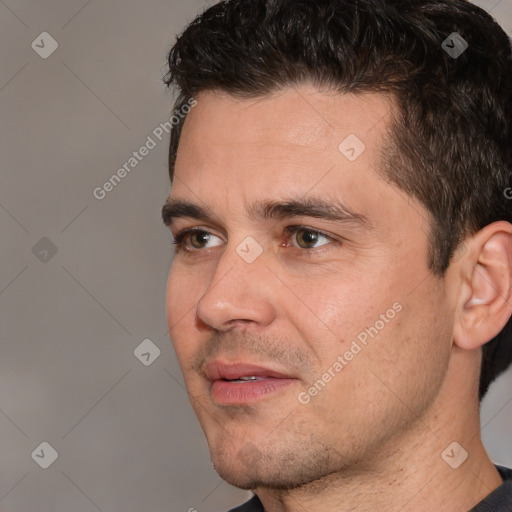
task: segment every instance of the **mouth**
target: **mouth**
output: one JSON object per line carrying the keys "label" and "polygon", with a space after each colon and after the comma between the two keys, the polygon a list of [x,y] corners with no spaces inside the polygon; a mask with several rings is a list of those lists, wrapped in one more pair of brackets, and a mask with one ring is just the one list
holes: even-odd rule
{"label": "mouth", "polygon": [[205,368],[205,374],[210,383],[210,395],[213,402],[219,405],[239,405],[251,403],[279,392],[294,383],[298,382],[298,378],[281,371],[248,363],[229,364],[216,360],[206,363]]}

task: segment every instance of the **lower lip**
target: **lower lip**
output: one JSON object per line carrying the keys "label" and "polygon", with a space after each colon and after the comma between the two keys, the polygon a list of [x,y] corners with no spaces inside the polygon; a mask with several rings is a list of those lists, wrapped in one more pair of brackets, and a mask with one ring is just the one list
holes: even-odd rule
{"label": "lower lip", "polygon": [[252,402],[282,390],[297,380],[296,379],[278,378],[269,378],[260,380],[240,382],[233,382],[221,380],[216,380],[212,383],[211,390],[211,396],[213,401],[220,405],[227,405],[240,404]]}

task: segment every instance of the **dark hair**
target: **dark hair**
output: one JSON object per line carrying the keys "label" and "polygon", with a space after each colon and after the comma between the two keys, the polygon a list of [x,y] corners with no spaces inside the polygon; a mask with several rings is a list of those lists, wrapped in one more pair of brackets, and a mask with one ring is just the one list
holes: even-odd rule
{"label": "dark hair", "polygon": [[[390,96],[396,106],[379,172],[390,182],[422,203],[432,215],[429,239],[430,268],[435,275],[442,277],[464,239],[496,220],[512,221],[512,208],[506,192],[512,185],[512,60],[510,39],[488,13],[464,0],[226,0],[212,6],[194,20],[177,40],[169,54],[169,72],[164,80],[169,87],[176,86],[179,93],[175,106],[178,111],[201,91],[220,90],[241,98],[261,97],[283,88],[307,82],[343,93],[379,92]],[[485,395],[491,382],[512,363],[512,318],[501,333],[484,345],[479,391],[480,400]],[[169,171],[172,182],[180,135],[184,122],[182,118],[172,131],[169,152]],[[459,56],[449,49],[462,51],[461,41],[469,45]]]}

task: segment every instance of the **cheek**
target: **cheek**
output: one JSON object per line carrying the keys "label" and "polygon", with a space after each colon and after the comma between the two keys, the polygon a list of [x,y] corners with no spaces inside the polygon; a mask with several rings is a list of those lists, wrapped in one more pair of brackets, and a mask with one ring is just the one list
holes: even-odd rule
{"label": "cheek", "polygon": [[434,290],[425,286],[408,296],[403,295],[400,301],[401,310],[395,316],[375,338],[370,340],[365,350],[366,364],[381,381],[379,385],[382,389],[378,392],[383,401],[397,402],[395,406],[400,407],[398,402],[402,402],[417,412],[422,410],[435,399],[444,378],[450,356],[451,324],[443,302],[443,297]]}
{"label": "cheek", "polygon": [[167,316],[170,327],[178,322],[182,318],[189,312],[193,313],[198,302],[204,292],[201,282],[205,282],[192,272],[185,271],[177,264],[173,263],[168,276],[166,292],[166,298]]}
{"label": "cheek", "polygon": [[[374,280],[370,281],[360,274],[356,278],[341,269],[337,269],[326,276],[317,275],[315,279],[305,281],[304,278],[293,280],[288,278],[288,283],[293,293],[286,297],[282,295],[280,303],[287,311],[286,313],[296,326],[300,326],[305,339],[316,339],[315,343],[320,343],[327,355],[332,359],[333,354],[342,354],[346,348],[357,335],[380,319],[379,315],[386,312],[394,304],[389,295],[381,291],[387,287],[379,287]],[[323,332],[326,336],[319,340],[317,334]],[[321,348],[316,345],[315,349]]]}
{"label": "cheek", "polygon": [[194,348],[194,341],[195,337],[192,334],[196,312],[197,304],[199,300],[204,292],[203,287],[199,284],[203,281],[187,272],[183,272],[178,266],[172,266],[168,277],[166,291],[166,306],[167,320],[170,337],[179,360],[184,357],[186,353],[190,353]]}

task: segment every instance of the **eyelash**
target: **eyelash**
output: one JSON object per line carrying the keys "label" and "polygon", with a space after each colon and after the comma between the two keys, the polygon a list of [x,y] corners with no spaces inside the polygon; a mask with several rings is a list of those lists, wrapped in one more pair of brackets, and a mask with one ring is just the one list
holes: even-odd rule
{"label": "eyelash", "polygon": [[[201,233],[212,234],[205,229],[195,228],[189,228],[181,231],[176,234],[172,243],[175,248],[175,254],[183,252],[188,254],[197,253],[207,253],[215,248],[205,249],[189,249],[186,245],[186,238],[195,233]],[[289,238],[290,237],[301,231],[307,231],[312,232],[324,237],[331,242],[338,242],[332,236],[320,230],[301,225],[289,226],[284,229]],[[300,252],[300,255],[305,257],[312,256],[323,250],[331,243],[326,245],[309,249],[292,246],[292,248]]]}
{"label": "eyelash", "polygon": [[186,229],[179,232],[173,237],[175,239],[171,242],[175,247],[175,252],[177,253],[182,251],[191,252],[195,252],[199,250],[195,249],[191,250],[185,247],[185,238],[194,233],[208,233],[206,230],[194,228]]}

